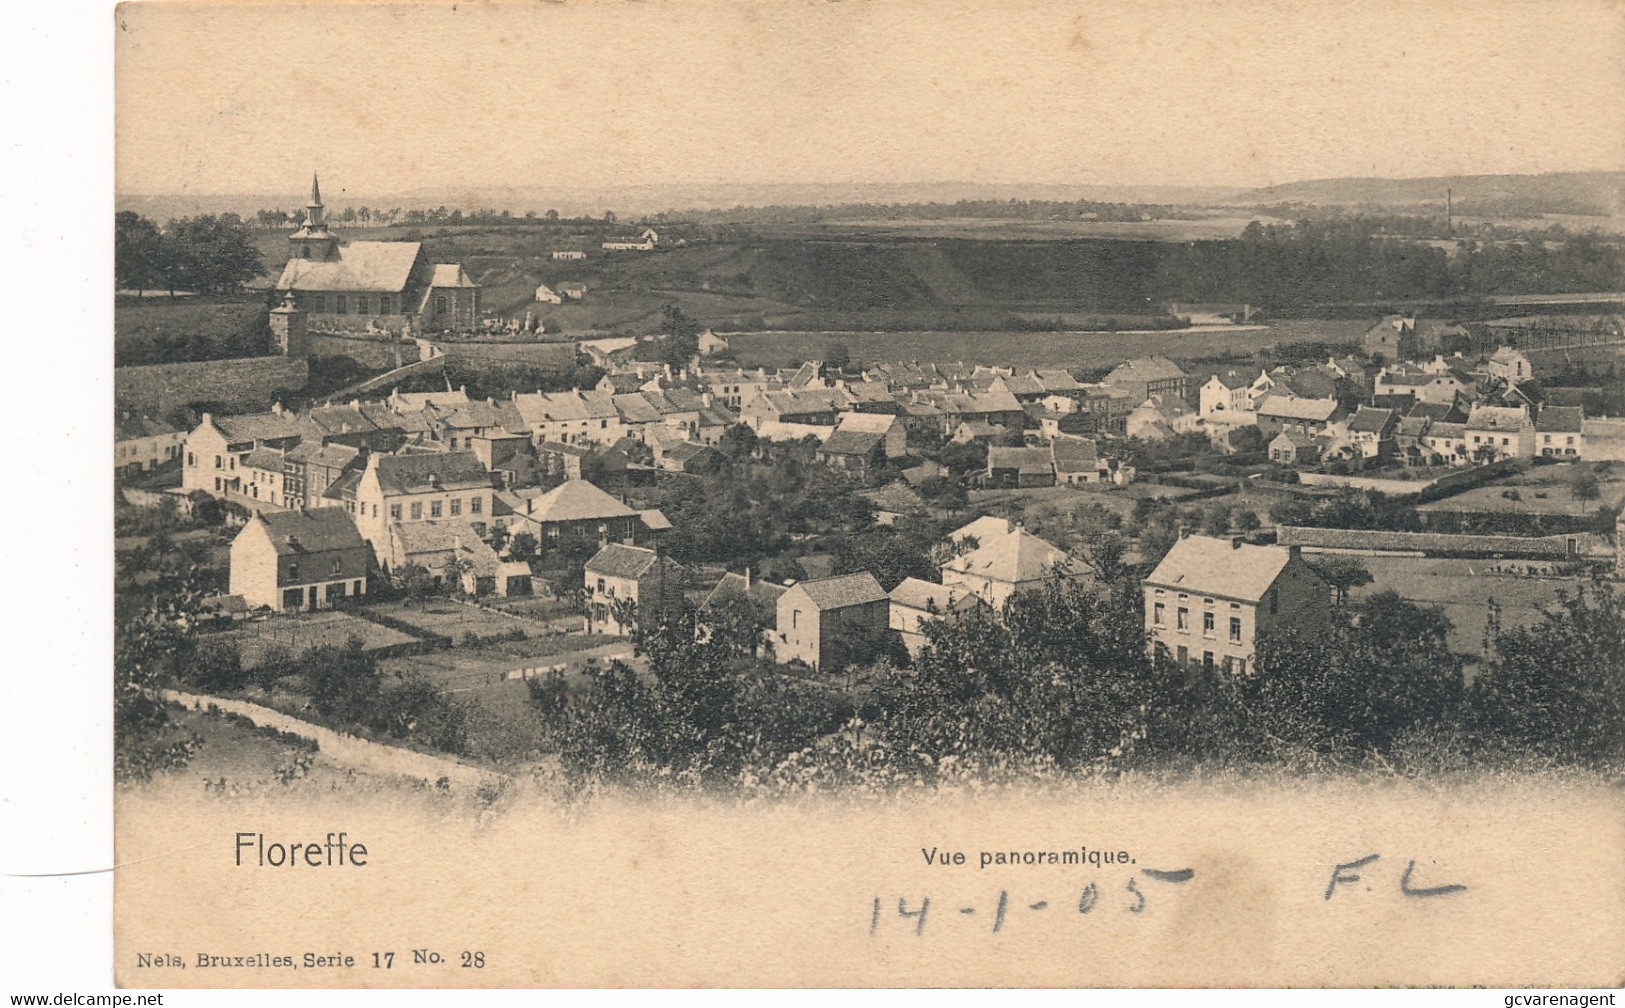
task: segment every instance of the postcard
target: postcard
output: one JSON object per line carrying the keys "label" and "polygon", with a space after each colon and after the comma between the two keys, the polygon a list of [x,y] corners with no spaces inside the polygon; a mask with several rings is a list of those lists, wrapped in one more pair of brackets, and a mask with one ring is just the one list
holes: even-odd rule
{"label": "postcard", "polygon": [[1615,987],[1625,978],[1625,159],[1625,25],[1617,3],[999,2],[137,3],[109,12],[116,56],[113,607],[115,981],[122,987]]}

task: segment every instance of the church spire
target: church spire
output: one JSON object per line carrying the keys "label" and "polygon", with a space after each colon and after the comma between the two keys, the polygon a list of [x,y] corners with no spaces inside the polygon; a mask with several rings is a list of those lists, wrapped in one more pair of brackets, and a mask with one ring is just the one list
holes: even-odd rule
{"label": "church spire", "polygon": [[307,207],[307,228],[313,230],[325,227],[324,214],[319,188],[319,178],[313,173],[311,200]]}

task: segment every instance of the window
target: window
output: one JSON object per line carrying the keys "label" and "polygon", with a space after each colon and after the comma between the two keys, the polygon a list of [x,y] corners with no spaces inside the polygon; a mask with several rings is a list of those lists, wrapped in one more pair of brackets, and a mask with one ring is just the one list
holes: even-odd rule
{"label": "window", "polygon": [[1210,651],[1204,651],[1202,662],[1204,672],[1211,673],[1214,668],[1214,653]]}
{"label": "window", "polygon": [[379,300],[378,312],[382,315],[386,315],[391,313],[391,302],[390,295],[380,295]]}
{"label": "window", "polygon": [[331,574],[334,576],[338,576],[341,572],[341,562],[337,559],[333,559],[331,566]]}
{"label": "window", "polygon": [[1189,612],[1188,608],[1182,606],[1177,608],[1176,617],[1176,629],[1183,631],[1188,631],[1188,616]]}
{"label": "window", "polygon": [[195,466],[196,464],[194,453],[188,452],[186,456],[186,464],[189,466]]}
{"label": "window", "polygon": [[369,299],[363,295],[356,298],[356,313],[364,315],[369,314]]}
{"label": "window", "polygon": [[1229,622],[1229,642],[1238,643],[1242,640],[1242,620],[1238,617],[1230,617]]}
{"label": "window", "polygon": [[223,468],[223,461],[222,456],[216,455],[214,459],[216,469],[220,469]]}
{"label": "window", "polygon": [[394,504],[389,506],[389,516],[392,521],[399,521],[402,517],[402,506],[398,504]]}
{"label": "window", "polygon": [[1213,636],[1216,624],[1214,612],[1209,611],[1203,613],[1203,635],[1207,637]]}
{"label": "window", "polygon": [[335,299],[335,313],[340,314],[346,314],[348,310],[347,298],[343,295],[338,295]]}
{"label": "window", "polygon": [[357,595],[361,595],[363,582],[360,580],[356,580],[352,582],[352,594]]}
{"label": "window", "polygon": [[473,514],[482,514],[482,498],[479,497],[475,497],[470,499],[470,512]]}
{"label": "window", "polygon": [[460,515],[462,502],[461,498],[451,498],[450,503],[450,515],[455,517]]}
{"label": "window", "polygon": [[[378,516],[378,509],[376,504],[373,504],[371,510],[371,515],[375,520]],[[363,512],[365,512],[365,506],[363,506]]]}
{"label": "window", "polygon": [[1565,443],[1569,445],[1574,445],[1574,437],[1569,435],[1566,439]]}
{"label": "window", "polygon": [[1505,438],[1501,438],[1501,443],[1504,447],[1509,444],[1509,439]]}
{"label": "window", "polygon": [[438,316],[442,316],[448,313],[448,298],[444,295],[437,295],[434,300],[434,314]]}
{"label": "window", "polygon": [[798,626],[800,611],[798,610],[792,610],[792,629],[797,628]]}
{"label": "window", "polygon": [[420,520],[422,517],[422,502],[414,502],[410,504],[409,511],[411,520]]}
{"label": "window", "polygon": [[288,576],[290,580],[297,580],[299,575],[299,563],[290,563],[288,571]]}
{"label": "window", "polygon": [[430,503],[430,518],[438,518],[442,516],[443,504],[441,500],[435,500]]}
{"label": "window", "polygon": [[605,579],[600,577],[596,581],[596,589],[598,594],[604,594],[606,590],[606,586]]}
{"label": "window", "polygon": [[1165,621],[1165,603],[1158,602],[1153,605],[1153,621],[1156,626],[1164,625]]}

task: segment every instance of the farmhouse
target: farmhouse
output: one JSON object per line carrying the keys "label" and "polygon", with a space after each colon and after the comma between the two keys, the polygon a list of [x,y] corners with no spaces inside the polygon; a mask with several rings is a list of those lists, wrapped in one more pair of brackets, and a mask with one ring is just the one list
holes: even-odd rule
{"label": "farmhouse", "polygon": [[321,508],[306,512],[289,511],[255,514],[236,535],[230,548],[230,593],[242,597],[249,608],[266,607],[278,612],[322,610],[345,598],[363,596],[366,591],[370,552],[351,518],[340,508]]}
{"label": "farmhouse", "polygon": [[932,619],[957,622],[966,618],[969,613],[986,607],[986,603],[978,596],[963,586],[938,584],[911,577],[904,579],[889,595],[889,625],[900,637],[905,648],[911,656],[917,657],[928,643],[926,629]]}
{"label": "farmhouse", "polygon": [[789,587],[777,600],[777,635],[774,658],[781,664],[800,661],[813,668],[836,668],[873,657],[883,645],[889,619],[889,597],[872,575],[862,572],[800,582]]}
{"label": "farmhouse", "polygon": [[588,560],[584,568],[584,591],[587,606],[586,633],[624,635],[635,631],[640,621],[656,622],[667,608],[681,602],[688,573],[683,566],[651,549],[609,542]]}
{"label": "farmhouse", "polygon": [[943,584],[962,587],[989,604],[996,612],[1001,611],[1012,595],[1019,591],[1038,589],[1054,579],[1067,580],[1084,576],[1087,572],[1083,565],[1060,549],[1018,526],[1000,535],[995,526],[988,526],[985,532],[976,533],[979,545],[944,562],[940,569]]}
{"label": "farmhouse", "polygon": [[1241,540],[1189,535],[1180,539],[1143,583],[1146,628],[1154,654],[1182,662],[1199,662],[1208,673],[1219,667],[1236,674],[1245,674],[1253,662],[1259,634],[1281,632],[1314,633],[1329,624],[1332,594],[1328,585],[1303,561],[1296,547],[1250,545]]}

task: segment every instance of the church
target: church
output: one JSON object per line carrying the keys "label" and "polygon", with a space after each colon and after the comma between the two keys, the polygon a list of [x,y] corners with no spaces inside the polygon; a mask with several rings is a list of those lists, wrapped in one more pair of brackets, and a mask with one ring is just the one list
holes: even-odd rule
{"label": "church", "polygon": [[300,329],[336,331],[371,328],[425,334],[476,328],[479,320],[479,287],[458,264],[433,264],[425,258],[420,242],[342,241],[327,226],[317,178],[313,178],[311,198],[303,225],[289,237],[290,257],[275,286],[281,306],[273,310],[273,330],[278,329],[276,315],[302,314]]}

